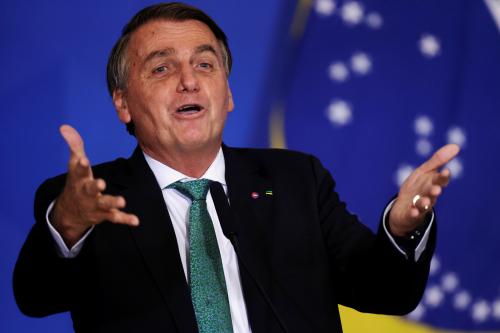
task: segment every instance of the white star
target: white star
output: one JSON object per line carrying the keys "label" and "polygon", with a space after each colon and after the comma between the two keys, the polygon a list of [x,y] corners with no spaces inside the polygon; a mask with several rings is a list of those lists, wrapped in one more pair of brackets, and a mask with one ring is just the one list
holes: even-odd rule
{"label": "white star", "polygon": [[434,36],[430,34],[423,34],[419,41],[419,48],[421,52],[425,57],[432,58],[436,57],[440,52],[441,47],[440,44],[439,40]]}
{"label": "white star", "polygon": [[442,277],[441,281],[441,285],[444,291],[450,292],[454,291],[457,287],[459,283],[459,281],[458,277],[455,273],[451,272],[449,272]]}
{"label": "white star", "polygon": [[341,9],[341,16],[345,23],[349,25],[356,25],[360,23],[362,21],[364,13],[364,9],[358,1],[350,1],[345,3]]}
{"label": "white star", "polygon": [[340,62],[335,62],[330,65],[328,71],[329,71],[329,75],[331,79],[338,82],[342,82],[346,80],[347,79],[349,75],[349,71],[347,67],[344,63]]}
{"label": "white star", "polygon": [[398,167],[398,168],[395,175],[395,181],[398,186],[401,186],[403,183],[414,170],[415,168],[412,166],[407,164],[403,164]]}
{"label": "white star", "polygon": [[417,140],[415,148],[418,155],[425,157],[429,155],[431,152],[433,148],[432,143],[428,140],[424,138]]}
{"label": "white star", "polygon": [[373,29],[378,29],[382,26],[383,22],[382,16],[379,13],[375,12],[371,12],[373,13],[369,13],[366,17],[366,23],[368,26],[369,27]]}
{"label": "white star", "polygon": [[365,53],[361,52],[356,52],[358,53],[353,54],[351,58],[351,67],[354,72],[358,74],[363,75],[368,74],[371,70],[372,66],[372,62],[369,56]]}
{"label": "white star", "polygon": [[439,259],[437,256],[433,256],[431,260],[430,271],[430,275],[433,275],[439,271],[441,264]]}
{"label": "white star", "polygon": [[458,145],[463,148],[466,142],[466,136],[465,131],[461,128],[457,126],[455,126],[450,128],[447,132],[447,142],[449,143],[453,143]]}
{"label": "white star", "polygon": [[332,0],[317,0],[315,3],[315,8],[317,13],[321,15],[328,16],[329,16],[335,11],[336,7],[336,3]]}
{"label": "white star", "polygon": [[435,307],[439,306],[442,302],[444,298],[444,294],[438,286],[433,286],[429,288],[428,288],[424,296],[424,300],[427,305],[431,307]]}
{"label": "white star", "polygon": [[491,309],[487,302],[484,300],[478,300],[472,307],[472,318],[477,322],[483,322],[487,320],[490,315],[491,311]]}
{"label": "white star", "polygon": [[425,313],[426,309],[422,304],[418,304],[418,305],[407,317],[415,321],[417,321],[421,320]]}
{"label": "white star", "polygon": [[500,299],[495,300],[492,305],[493,310],[492,314],[493,316],[496,320],[500,320]]}
{"label": "white star", "polygon": [[455,158],[446,164],[446,168],[448,168],[451,172],[451,177],[454,178],[459,178],[462,176],[463,170],[463,165],[461,161],[457,156],[456,158]]}
{"label": "white star", "polygon": [[352,112],[351,106],[346,102],[342,100],[336,100],[331,102],[328,108],[327,116],[333,125],[340,126],[344,126],[351,122],[353,117]]}
{"label": "white star", "polygon": [[490,12],[500,32],[500,1],[498,0],[485,0],[485,1]]}
{"label": "white star", "polygon": [[470,294],[466,291],[461,291],[455,295],[453,303],[455,308],[459,310],[465,310],[470,303],[471,302],[471,298]]}
{"label": "white star", "polygon": [[414,129],[416,134],[419,135],[424,136],[428,136],[433,133],[434,126],[432,120],[427,116],[422,115],[424,116],[419,116],[415,119],[414,124]]}

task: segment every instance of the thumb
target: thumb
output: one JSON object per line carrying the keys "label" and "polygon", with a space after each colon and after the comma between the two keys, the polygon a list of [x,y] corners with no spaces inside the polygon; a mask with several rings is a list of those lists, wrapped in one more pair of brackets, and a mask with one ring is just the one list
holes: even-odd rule
{"label": "thumb", "polygon": [[86,157],[84,149],[84,144],[82,139],[79,133],[70,125],[65,124],[60,127],[60,132],[62,136],[66,142],[70,150],[72,155],[73,155],[79,159]]}

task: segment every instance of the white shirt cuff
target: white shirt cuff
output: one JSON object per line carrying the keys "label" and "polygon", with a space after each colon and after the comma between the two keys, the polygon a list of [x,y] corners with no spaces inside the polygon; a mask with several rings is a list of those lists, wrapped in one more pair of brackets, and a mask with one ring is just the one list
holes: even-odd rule
{"label": "white shirt cuff", "polygon": [[83,246],[85,240],[93,229],[95,227],[93,226],[88,230],[76,244],[71,247],[71,249],[68,248],[59,232],[54,228],[49,219],[49,215],[53,208],[55,203],[55,199],[49,206],[46,213],[46,221],[50,232],[56,244],[56,248],[58,253],[60,257],[67,258],[73,258],[77,256],[80,252]]}
{"label": "white shirt cuff", "polygon": [[[415,261],[418,261],[420,257],[426,248],[427,243],[429,238],[430,231],[434,221],[434,211],[431,211],[431,218],[430,222],[421,239],[419,243],[415,249]],[[408,254],[402,249],[398,245],[388,230],[386,224],[386,218],[396,199],[392,200],[384,211],[383,218],[383,226],[386,233],[395,248],[407,258],[408,258]]]}

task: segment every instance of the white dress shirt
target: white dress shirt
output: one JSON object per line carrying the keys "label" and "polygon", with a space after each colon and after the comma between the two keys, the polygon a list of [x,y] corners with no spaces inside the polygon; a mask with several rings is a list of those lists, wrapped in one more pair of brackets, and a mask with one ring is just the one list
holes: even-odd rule
{"label": "white dress shirt", "polygon": [[[146,161],[153,172],[164,197],[176,237],[183,269],[187,280],[187,263],[189,252],[189,239],[187,233],[187,228],[189,219],[188,214],[191,200],[177,190],[166,188],[171,184],[178,181],[186,181],[195,179],[183,174],[163,164],[144,153]],[[234,333],[247,333],[251,332],[241,285],[237,256],[231,243],[223,234],[213,200],[209,191],[206,199],[208,212],[212,220],[221,257],[228,294],[233,328]],[[62,237],[52,225],[49,220],[49,216],[55,201],[48,207],[46,218],[49,229],[56,243],[59,254],[66,258],[73,258],[80,252],[85,240],[94,227],[90,228],[78,242],[70,250],[66,245]],[[220,149],[215,159],[202,177],[200,177],[221,183],[227,195],[227,186],[225,178],[225,162],[222,149]],[[434,221],[434,213],[432,212],[431,221],[415,250],[415,262],[419,259],[426,247],[431,227]],[[395,200],[393,200],[386,208],[383,215],[383,221],[384,229],[392,243],[402,255],[407,256],[404,250],[400,248],[386,227],[386,217]]]}
{"label": "white dress shirt", "polygon": [[[187,273],[189,250],[189,239],[187,233],[187,229],[189,218],[188,213],[191,203],[190,199],[175,189],[166,189],[169,185],[177,181],[186,181],[194,179],[179,172],[144,154],[147,162],[152,170],[161,189],[173,226],[186,279],[188,279]],[[248,320],[245,301],[244,301],[240,278],[237,257],[231,242],[224,236],[210,191],[209,191],[206,199],[208,212],[212,220],[221,257],[227,289],[231,315],[233,330],[234,333],[244,333],[251,332]],[[220,149],[215,159],[202,177],[200,177],[221,183],[226,194],[227,194],[227,186],[225,178],[225,163],[222,149]]]}
{"label": "white dress shirt", "polygon": [[[190,199],[175,189],[167,189],[169,185],[178,181],[186,181],[195,179],[179,172],[144,154],[146,161],[153,172],[164,197],[176,237],[182,264],[187,282],[188,274],[189,239],[187,233],[189,218],[188,214],[191,203]],[[230,308],[233,329],[233,333],[251,333],[240,278],[237,257],[231,242],[224,236],[210,191],[209,191],[206,199],[208,212],[212,220],[222,261]],[[47,211],[47,221],[50,231],[56,241],[59,253],[62,257],[73,258],[79,253],[87,237],[94,228],[89,229],[83,237],[69,250],[62,237],[50,223],[48,217],[53,206],[53,202]],[[215,159],[202,177],[200,177],[221,183],[224,190],[227,195],[227,186],[225,178],[225,163],[222,149],[220,149]]]}

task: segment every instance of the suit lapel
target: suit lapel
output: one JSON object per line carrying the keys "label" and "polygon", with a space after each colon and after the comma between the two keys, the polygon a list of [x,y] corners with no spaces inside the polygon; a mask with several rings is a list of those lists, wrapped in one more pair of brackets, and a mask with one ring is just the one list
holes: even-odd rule
{"label": "suit lapel", "polygon": [[[226,169],[226,179],[231,210],[235,220],[234,223],[237,234],[241,257],[246,263],[251,273],[262,285],[268,294],[272,298],[269,259],[270,249],[266,247],[271,242],[267,241],[270,236],[270,224],[272,220],[272,184],[258,163],[240,151],[223,146]],[[249,318],[253,332],[269,331],[269,325],[273,320],[268,306],[252,280],[240,263],[240,276]]]}
{"label": "suit lapel", "polygon": [[192,306],[190,294],[183,270],[175,234],[161,190],[140,149],[137,148],[129,161],[129,169],[123,172],[119,171],[115,176],[115,180],[126,187],[122,193],[127,203],[126,211],[136,214],[140,220],[140,225],[136,228],[130,228],[132,236],[155,282],[175,321],[180,332],[197,332],[196,320]]}
{"label": "suit lapel", "polygon": [[[118,169],[112,180],[124,188],[120,193],[127,201],[126,211],[136,214],[140,220],[140,225],[136,228],[130,228],[132,236],[168,308],[180,332],[198,332],[189,290],[182,267],[175,234],[161,190],[140,149],[137,148],[131,158],[124,163],[124,167]],[[257,279],[272,299],[272,283],[270,274],[269,257],[270,249],[266,248],[269,244],[272,216],[272,192],[272,184],[257,162],[239,151],[223,146],[226,169],[226,179],[231,207],[235,220],[241,254],[253,276]],[[240,265],[241,281],[250,322],[253,332],[269,331],[270,325],[275,325],[268,306],[249,275]]]}

